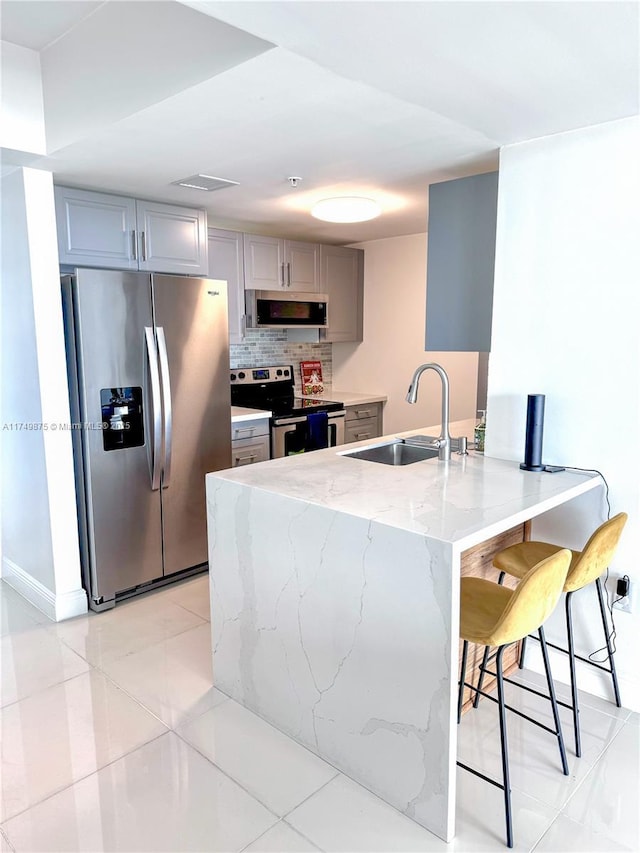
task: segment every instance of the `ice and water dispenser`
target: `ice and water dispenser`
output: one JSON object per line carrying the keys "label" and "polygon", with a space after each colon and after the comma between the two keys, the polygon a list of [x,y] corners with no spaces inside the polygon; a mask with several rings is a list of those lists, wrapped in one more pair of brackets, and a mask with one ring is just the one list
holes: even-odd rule
{"label": "ice and water dispenser", "polygon": [[103,441],[104,451],[110,451],[142,446],[144,442],[142,387],[121,387],[101,389],[100,395],[101,399]]}

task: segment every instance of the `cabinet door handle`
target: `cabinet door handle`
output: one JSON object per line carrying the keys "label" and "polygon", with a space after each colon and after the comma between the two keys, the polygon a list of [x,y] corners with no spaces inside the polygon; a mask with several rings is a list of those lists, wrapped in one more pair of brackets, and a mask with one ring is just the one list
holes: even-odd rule
{"label": "cabinet door handle", "polygon": [[135,230],[131,230],[132,248],[132,256],[133,260],[137,260],[137,235]]}
{"label": "cabinet door handle", "polygon": [[286,286],[285,273],[285,266],[284,262],[280,264],[281,270],[281,285],[283,289]]}
{"label": "cabinet door handle", "polygon": [[234,432],[237,434],[247,432],[252,433],[255,431],[256,427],[250,427],[246,428],[235,428]]}
{"label": "cabinet door handle", "polygon": [[359,440],[372,437],[370,433],[366,432],[367,433],[354,433],[356,440]]}
{"label": "cabinet door handle", "polygon": [[370,410],[366,409],[368,410],[355,410],[355,413],[357,417],[370,417],[371,415]]}
{"label": "cabinet door handle", "polygon": [[146,262],[147,258],[146,239],[145,231],[140,232],[141,248],[141,260]]}
{"label": "cabinet door handle", "polygon": [[291,265],[289,261],[286,265],[287,267],[287,279],[288,283],[287,285],[290,289],[291,285]]}
{"label": "cabinet door handle", "polygon": [[255,454],[244,456],[236,456],[235,459],[237,465],[244,464],[250,464],[252,460],[255,460],[258,456]]}

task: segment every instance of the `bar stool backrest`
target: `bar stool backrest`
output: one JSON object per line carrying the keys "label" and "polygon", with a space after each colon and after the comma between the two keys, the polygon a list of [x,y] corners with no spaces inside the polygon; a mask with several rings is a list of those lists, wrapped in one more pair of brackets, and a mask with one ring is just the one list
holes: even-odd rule
{"label": "bar stool backrest", "polygon": [[518,641],[535,631],[544,623],[555,607],[563,590],[572,556],[570,550],[562,549],[531,568],[527,574],[522,578],[495,627],[486,645],[499,646]]}
{"label": "bar stool backrest", "polygon": [[565,585],[565,591],[570,592],[580,589],[599,578],[610,564],[628,517],[626,513],[622,512],[605,522],[592,534],[585,547],[575,561]]}

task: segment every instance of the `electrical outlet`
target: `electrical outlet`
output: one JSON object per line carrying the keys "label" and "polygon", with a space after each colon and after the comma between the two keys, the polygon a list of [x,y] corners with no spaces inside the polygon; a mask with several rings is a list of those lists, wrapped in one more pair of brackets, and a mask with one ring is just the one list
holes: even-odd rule
{"label": "electrical outlet", "polygon": [[[624,612],[630,613],[634,612],[635,585],[628,580],[628,576],[624,575],[615,579],[612,608]],[[627,587],[628,591],[626,596],[622,597],[616,592],[619,583],[623,578],[627,579]]]}

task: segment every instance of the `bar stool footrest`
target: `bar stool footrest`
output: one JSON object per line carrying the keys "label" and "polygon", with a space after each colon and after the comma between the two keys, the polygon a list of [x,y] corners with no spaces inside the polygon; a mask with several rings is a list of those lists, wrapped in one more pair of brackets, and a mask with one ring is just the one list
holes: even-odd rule
{"label": "bar stool footrest", "polygon": [[[504,708],[527,720],[553,735],[557,736],[560,734],[554,729],[548,727],[539,721],[533,718],[513,707],[505,703]],[[479,690],[472,685],[465,682],[464,686],[469,687],[477,693],[484,696],[491,701],[498,704],[498,699],[482,690]],[[545,699],[549,700],[549,696],[529,688],[525,688]],[[485,669],[486,674],[495,676],[497,674]],[[516,682],[511,682],[518,686],[523,686]],[[509,679],[502,677],[506,681],[510,681]]]}
{"label": "bar stool footrest", "polygon": [[[603,663],[591,660],[574,652],[574,658],[590,665],[610,674],[614,671]],[[547,641],[547,646],[568,655],[570,654],[569,650],[563,647]],[[534,639],[539,641],[539,639],[536,635],[530,634],[526,639]],[[610,660],[611,658],[608,654],[606,659]]]}
{"label": "bar stool footrest", "polygon": [[500,789],[504,791],[505,789],[504,784],[500,783],[495,780],[472,768],[462,762],[458,761],[457,760],[456,765],[467,771]]}

